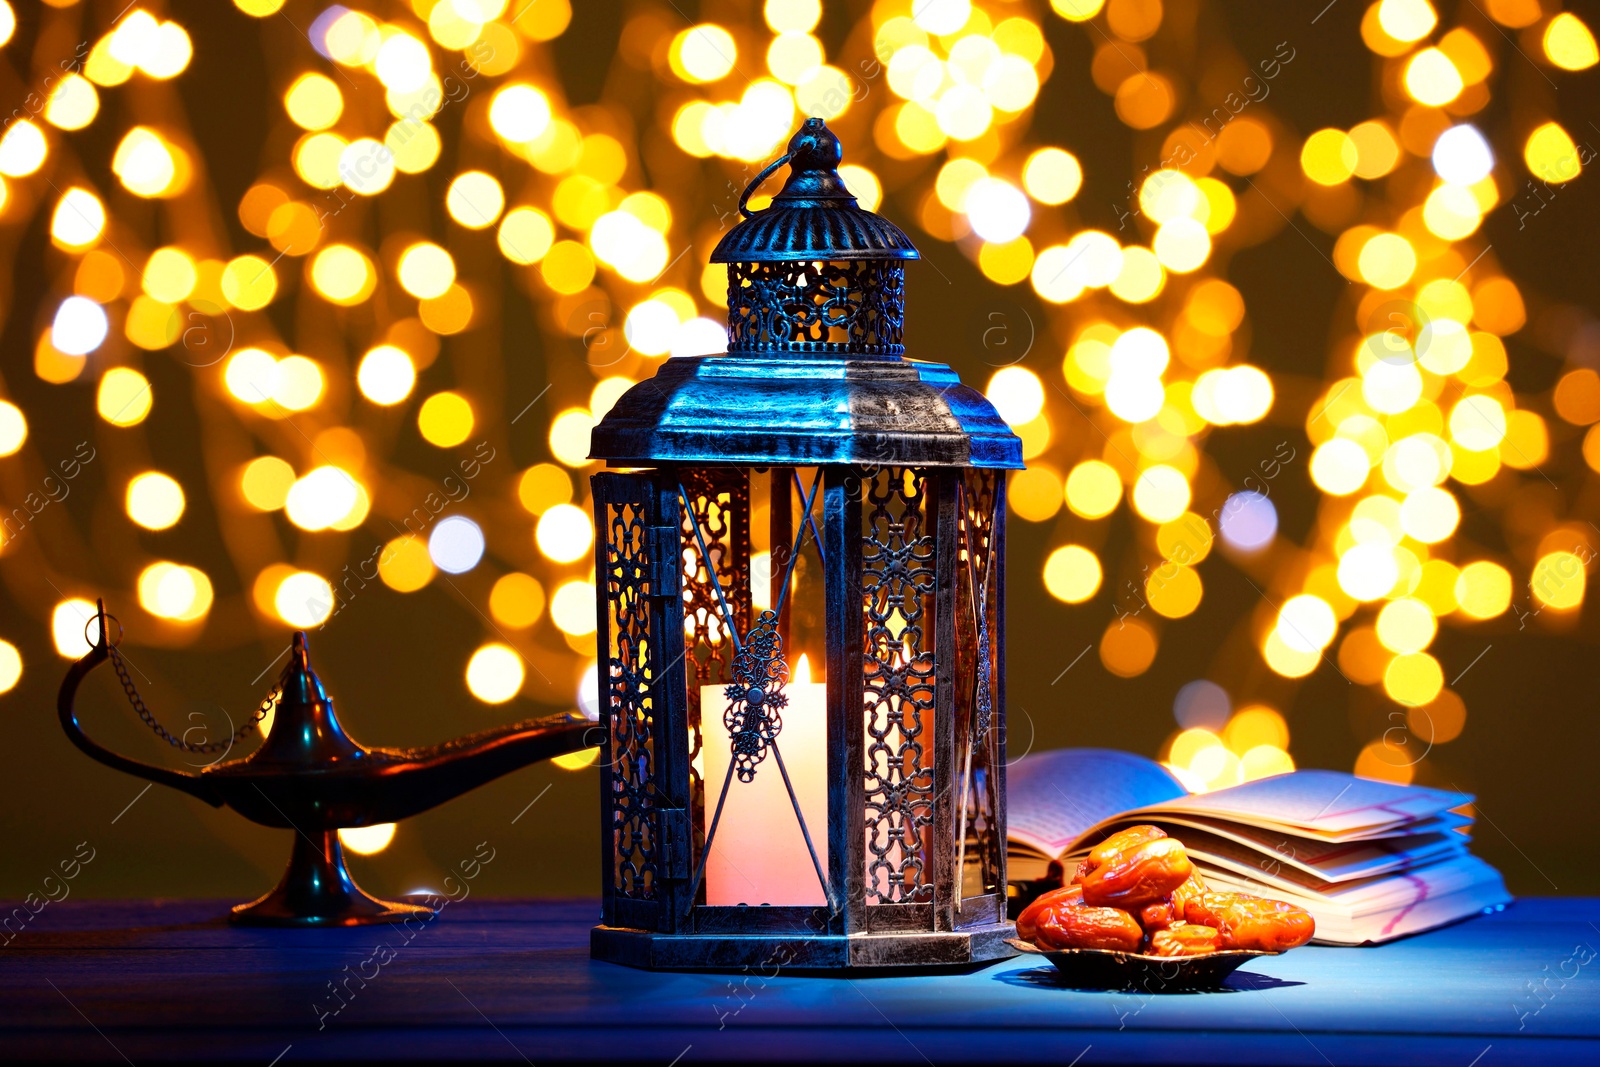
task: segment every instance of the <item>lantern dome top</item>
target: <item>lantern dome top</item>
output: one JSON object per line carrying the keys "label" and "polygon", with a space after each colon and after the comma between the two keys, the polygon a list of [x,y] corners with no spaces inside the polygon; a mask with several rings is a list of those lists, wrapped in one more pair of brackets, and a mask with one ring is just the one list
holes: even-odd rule
{"label": "lantern dome top", "polygon": [[[883,217],[859,207],[836,171],[842,155],[838,140],[819,119],[811,118],[791,140],[786,153],[756,176],[741,196],[740,209],[747,217],[722,239],[710,259],[728,265],[729,343],[725,354],[672,358],[621,397],[591,433],[591,458],[630,468],[676,463],[748,466],[827,464],[1022,468],[1021,442],[983,394],[965,385],[948,365],[904,359],[904,261],[919,257],[907,234]],[[744,206],[755,189],[785,161],[792,165],[788,180],[769,208],[751,214]]]}
{"label": "lantern dome top", "polygon": [[[786,153],[760,173],[741,196],[738,209],[745,218],[723,237],[709,258],[714,263],[881,259],[917,259],[920,255],[904,231],[878,214],[859,207],[837,170],[842,158],[841,144],[820,118],[809,118],[788,144]],[[791,167],[788,179],[767,209],[752,213],[746,206],[748,198],[766,177],[787,161]]]}

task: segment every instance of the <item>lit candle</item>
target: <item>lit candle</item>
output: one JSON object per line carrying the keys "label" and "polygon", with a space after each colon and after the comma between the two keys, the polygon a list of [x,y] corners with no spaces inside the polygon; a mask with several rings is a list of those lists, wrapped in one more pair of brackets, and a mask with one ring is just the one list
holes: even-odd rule
{"label": "lit candle", "polygon": [[[775,756],[770,750],[749,783],[733,778],[705,867],[706,903],[710,905],[823,905],[826,900]],[[789,702],[781,711],[782,727],[776,741],[824,874],[828,871],[827,830],[828,825],[826,683],[811,681],[808,659],[802,654],[791,679],[782,690]],[[702,730],[707,827],[731,761],[730,737],[722,717],[728,705],[724,684],[701,686]]]}

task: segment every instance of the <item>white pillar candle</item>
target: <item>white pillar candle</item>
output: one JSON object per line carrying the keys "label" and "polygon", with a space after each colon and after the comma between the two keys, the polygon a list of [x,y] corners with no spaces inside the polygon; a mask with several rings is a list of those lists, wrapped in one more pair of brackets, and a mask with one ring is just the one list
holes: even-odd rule
{"label": "white pillar candle", "polygon": [[[750,782],[740,782],[735,772],[705,866],[706,904],[711,905],[822,905],[827,902],[775,755],[769,750]],[[828,870],[827,835],[828,824],[826,683],[811,681],[808,659],[802,654],[790,682],[782,689],[789,703],[781,710],[782,728],[776,740],[824,875]],[[708,831],[731,759],[730,737],[722,717],[729,704],[723,684],[701,687],[702,747]]]}

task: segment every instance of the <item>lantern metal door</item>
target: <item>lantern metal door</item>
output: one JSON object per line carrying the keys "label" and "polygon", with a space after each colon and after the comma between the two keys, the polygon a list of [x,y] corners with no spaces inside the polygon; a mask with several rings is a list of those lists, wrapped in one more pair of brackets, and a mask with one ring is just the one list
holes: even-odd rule
{"label": "lantern metal door", "polygon": [[676,486],[668,490],[649,474],[601,472],[592,478],[596,525],[597,643],[606,654],[600,670],[603,735],[600,759],[602,784],[601,839],[609,844],[602,858],[603,914],[606,925],[671,932],[684,911],[683,888],[695,852],[690,814],[689,736],[672,726],[672,695],[684,691],[679,507]]}

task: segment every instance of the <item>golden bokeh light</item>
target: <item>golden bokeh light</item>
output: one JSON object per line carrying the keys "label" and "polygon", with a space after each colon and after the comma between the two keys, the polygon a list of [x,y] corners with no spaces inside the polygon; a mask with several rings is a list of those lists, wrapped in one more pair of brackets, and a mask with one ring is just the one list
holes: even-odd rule
{"label": "golden bokeh light", "polygon": [[592,413],[584,409],[569,409],[558,414],[551,424],[548,439],[551,451],[557,460],[569,467],[582,467],[588,465],[589,435],[595,423]]}
{"label": "golden bokeh light", "polygon": [[1501,615],[1509,608],[1512,597],[1512,583],[1510,574],[1505,568],[1491,561],[1479,560],[1462,567],[1456,583],[1455,596],[1462,613],[1474,619],[1487,619]]}
{"label": "golden bokeh light", "polygon": [[493,225],[500,216],[505,204],[504,192],[498,180],[484,171],[466,171],[453,179],[446,193],[446,208],[452,219],[470,229],[483,229]]}
{"label": "golden bokeh light", "polygon": [[334,591],[329,582],[318,574],[308,571],[291,571],[276,584],[272,602],[276,613],[285,624],[302,629],[314,628],[326,621],[331,614],[335,601]]}
{"label": "golden bokeh light", "polygon": [[1180,517],[1188,507],[1191,497],[1190,487],[1183,473],[1170,465],[1154,465],[1141,472],[1133,485],[1131,496],[1135,510],[1143,517],[1152,522],[1164,522]]}
{"label": "golden bokeh light", "polygon": [[414,296],[423,299],[439,297],[449,290],[456,277],[454,260],[444,248],[430,242],[420,242],[409,247],[401,254],[397,266],[397,277],[403,289]]}
{"label": "golden bokeh light", "polygon": [[523,684],[525,673],[522,657],[513,649],[502,643],[490,643],[482,646],[473,653],[466,668],[466,681],[468,689],[477,699],[490,704],[503,704],[516,696]]}
{"label": "golden bokeh light", "polygon": [[52,216],[50,228],[51,238],[56,246],[70,252],[84,251],[97,243],[105,232],[106,216],[104,206],[98,197],[87,189],[72,187],[62,193]]}
{"label": "golden bokeh light", "polygon": [[142,527],[152,530],[165,530],[176,524],[183,514],[186,502],[184,492],[180,484],[170,476],[161,472],[149,471],[137,475],[129,481],[125,494],[125,507],[130,519]]}
{"label": "golden bokeh light", "polygon": [[476,420],[472,406],[466,398],[458,393],[446,391],[432,395],[421,405],[417,418],[419,430],[427,442],[442,448],[451,447],[461,444],[472,434]]}
{"label": "golden bokeh light", "polygon": [[0,693],[10,692],[20,680],[23,672],[23,661],[16,646],[0,638]]}
{"label": "golden bokeh light", "polygon": [[540,552],[548,559],[561,563],[571,563],[590,553],[593,537],[593,527],[587,512],[570,504],[562,503],[551,506],[541,514],[535,528],[535,540]]}
{"label": "golden bokeh light", "polygon": [[396,823],[382,823],[368,826],[341,828],[338,832],[339,841],[342,846],[359,855],[375,855],[385,850],[393,841],[397,828]]}
{"label": "golden bokeh light", "polygon": [[1543,49],[1548,59],[1560,68],[1571,71],[1585,70],[1600,62],[1600,54],[1594,36],[1585,24],[1575,15],[1568,11],[1555,16],[1546,26],[1542,38]]}
{"label": "golden bokeh light", "polygon": [[515,629],[525,629],[534,625],[543,614],[545,603],[544,589],[535,577],[521,572],[511,572],[497,580],[491,590],[489,601],[490,613],[499,624]]}
{"label": "golden bokeh light", "polygon": [[1086,548],[1076,545],[1067,545],[1054,550],[1046,560],[1043,571],[1045,588],[1055,598],[1069,604],[1080,603],[1092,597],[1099,588],[1102,578],[1101,566],[1095,554]]}
{"label": "golden bokeh light", "polygon": [[552,620],[561,632],[573,637],[584,637],[596,632],[596,614],[595,593],[593,585],[585,581],[569,581],[558,587],[550,599],[549,610]]}
{"label": "golden bokeh light", "polygon": [[0,457],[8,456],[17,452],[27,440],[28,432],[27,420],[20,408],[8,401],[0,401]]}
{"label": "golden bokeh light", "polygon": [[1122,494],[1121,479],[1114,468],[1101,460],[1089,460],[1075,466],[1069,474],[1064,487],[1066,503],[1074,513],[1085,518],[1096,519],[1110,514],[1120,502]]}
{"label": "golden bokeh light", "polygon": [[1534,565],[1529,582],[1530,594],[1543,606],[1561,611],[1574,609],[1582,605],[1586,587],[1586,569],[1584,560],[1571,551],[1558,551],[1544,555]]}
{"label": "golden bokeh light", "polygon": [[247,463],[240,473],[240,491],[245,500],[253,507],[262,511],[272,511],[284,507],[289,492],[296,480],[293,467],[286,461],[276,456],[262,456]]}
{"label": "golden bokeh light", "polygon": [[386,543],[379,555],[377,565],[379,577],[386,586],[398,592],[405,593],[414,592],[425,587],[432,579],[436,571],[424,538],[406,535],[393,539]]}
{"label": "golden bokeh light", "polygon": [[1149,625],[1136,618],[1114,620],[1108,625],[1101,638],[1099,653],[1102,663],[1108,671],[1120,677],[1129,678],[1145,673],[1154,661],[1158,646],[1155,634]]}
{"label": "golden bokeh light", "polygon": [[162,561],[147,566],[140,574],[137,581],[137,591],[140,605],[152,615],[178,622],[193,622],[203,618],[210,609],[214,596],[211,582],[203,572],[191,566]]}
{"label": "golden bokeh light", "polygon": [[338,86],[332,79],[317,73],[307,73],[300,76],[285,93],[284,106],[291,120],[301,128],[312,131],[324,130],[334,125],[342,114],[344,106],[343,98]]}
{"label": "golden bokeh light", "polygon": [[546,462],[527,468],[519,478],[517,490],[519,501],[527,511],[538,516],[553,506],[570,502],[573,496],[572,478],[560,467]]}
{"label": "golden bokeh light", "polygon": [[97,391],[96,404],[100,416],[113,425],[126,427],[140,424],[147,416],[153,407],[153,391],[150,383],[144,375],[135,369],[126,367],[112,367],[102,377]]}
{"label": "golden bokeh light", "polygon": [[363,302],[373,293],[376,283],[376,271],[370,260],[359,250],[349,245],[335,244],[320,250],[311,261],[309,269],[310,278],[319,293],[331,302],[341,306],[351,306]]}
{"label": "golden bokeh light", "polygon": [[13,178],[25,177],[34,173],[43,165],[48,153],[48,143],[41,129],[29,119],[21,118],[10,125],[0,139],[0,175]]}
{"label": "golden bokeh light", "polygon": [[673,72],[686,82],[698,84],[717,81],[726,76],[734,67],[737,56],[737,48],[733,38],[723,27],[707,23],[690,27],[678,33],[669,46],[669,58]]}
{"label": "golden bokeh light", "polygon": [[[1555,122],[1547,122],[1530,133],[1524,146],[1523,155],[1529,171],[1544,182],[1558,184],[1568,182],[1578,177],[1582,170],[1582,161],[1576,144],[1561,125]],[[0,152],[5,147],[0,142]]]}
{"label": "golden bokeh light", "polygon": [[369,350],[362,358],[357,373],[357,384],[362,394],[374,403],[389,406],[399,403],[410,395],[416,380],[416,370],[412,359],[404,350],[392,345],[379,345]]}

